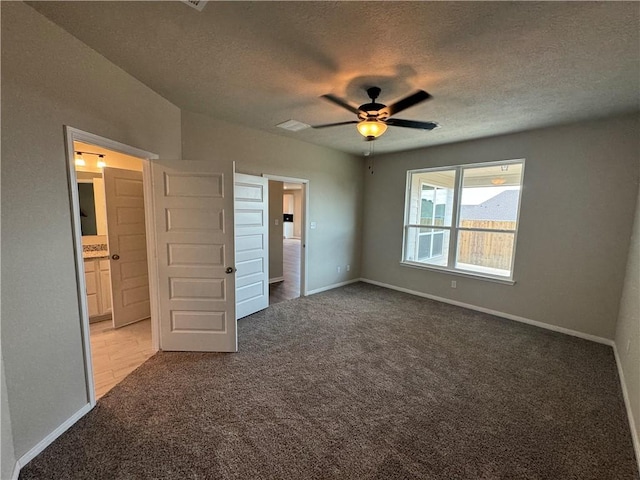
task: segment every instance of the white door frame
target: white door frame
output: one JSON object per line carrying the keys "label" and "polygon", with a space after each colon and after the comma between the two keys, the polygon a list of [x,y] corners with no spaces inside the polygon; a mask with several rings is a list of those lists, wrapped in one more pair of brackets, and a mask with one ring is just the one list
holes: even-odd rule
{"label": "white door frame", "polygon": [[77,291],[80,309],[81,327],[87,393],[91,409],[96,403],[91,353],[89,319],[84,272],[84,263],[80,222],[78,191],[75,187],[77,180],[75,165],[74,141],[87,143],[136,157],[141,159],[143,166],[143,181],[148,265],[151,313],[152,347],[154,352],[159,351],[159,307],[157,299],[157,293],[158,289],[157,280],[155,225],[150,167],[149,162],[160,158],[157,154],[139,149],[113,140],[68,126],[64,126],[64,131],[68,173],[68,183],[72,225],[74,255],[75,259]]}
{"label": "white door frame", "polygon": [[267,174],[262,173],[262,176],[270,180],[291,183],[302,184],[302,217],[301,240],[302,250],[301,255],[300,296],[307,296],[307,287],[308,283],[307,279],[308,273],[307,269],[308,253],[308,233],[309,203],[309,179]]}

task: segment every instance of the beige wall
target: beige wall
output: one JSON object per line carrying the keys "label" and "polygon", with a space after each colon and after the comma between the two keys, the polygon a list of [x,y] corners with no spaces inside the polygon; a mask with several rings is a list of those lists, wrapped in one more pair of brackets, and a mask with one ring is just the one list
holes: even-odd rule
{"label": "beige wall", "polygon": [[[620,307],[615,339],[633,416],[637,441],[640,434],[640,193],[637,203],[631,243],[626,270],[626,274]],[[639,443],[636,448],[640,448]]]}
{"label": "beige wall", "polygon": [[11,479],[16,462],[13,444],[13,439],[11,423],[11,418],[9,410],[5,377],[4,361],[0,358],[1,381],[0,390],[1,401],[0,406],[0,427],[1,431],[0,458],[0,479]]}
{"label": "beige wall", "polygon": [[159,154],[164,159],[180,158],[180,110],[21,2],[3,2],[2,7],[2,286],[2,347],[16,458],[22,456],[87,403],[72,236],[63,128],[68,125]]}
{"label": "beige wall", "polygon": [[[626,263],[633,216],[638,189],[638,142],[639,120],[637,114],[604,120],[551,128],[377,157],[375,175],[366,175],[362,277],[369,279],[610,339],[614,338],[615,328]],[[526,162],[514,274],[516,284],[512,286],[400,265],[403,227],[406,174],[407,169],[512,159],[525,158]],[[451,280],[457,280],[457,289],[450,288]]]}
{"label": "beige wall", "polygon": [[269,182],[269,278],[272,279],[283,277],[283,201],[283,183],[279,181],[270,181]]}
{"label": "beige wall", "polygon": [[[360,277],[360,240],[363,184],[362,159],[325,148],[230,124],[199,114],[183,112],[183,155],[185,160],[202,160],[216,162],[236,162],[237,172],[256,175],[269,174],[309,179],[310,222],[316,222],[317,228],[309,231],[307,242],[308,254],[308,290],[313,290],[351,279]],[[351,264],[351,272],[345,272],[345,264]],[[343,268],[337,273],[338,264]]]}

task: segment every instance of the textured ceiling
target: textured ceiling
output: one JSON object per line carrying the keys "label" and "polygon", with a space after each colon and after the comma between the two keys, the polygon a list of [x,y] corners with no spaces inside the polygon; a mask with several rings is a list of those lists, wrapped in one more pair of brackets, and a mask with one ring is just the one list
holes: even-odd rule
{"label": "textured ceiling", "polygon": [[175,104],[186,109],[219,117],[228,121],[357,154],[369,149],[353,125],[294,133],[275,128],[276,124],[292,118],[311,125],[356,119],[354,115],[317,97],[328,92],[341,96],[358,105],[367,101],[363,87],[377,85],[383,89],[379,101],[388,104],[420,88],[432,94],[434,99],[400,113],[399,118],[439,122],[442,127],[431,132],[392,127],[374,144],[377,153],[410,149],[639,110],[640,83],[640,3],[629,2],[209,2],[202,13],[179,2],[72,2],[28,2],[31,6]]}

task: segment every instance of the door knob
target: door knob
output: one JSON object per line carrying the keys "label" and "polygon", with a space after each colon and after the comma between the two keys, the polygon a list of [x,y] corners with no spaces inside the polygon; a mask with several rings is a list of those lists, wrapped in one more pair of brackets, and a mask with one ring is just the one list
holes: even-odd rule
{"label": "door knob", "polygon": [[227,267],[226,269],[226,273],[229,274],[233,273],[237,270],[235,268],[231,267]]}
{"label": "door knob", "polygon": [[118,260],[120,258],[118,254],[114,254],[110,257],[114,260]]}

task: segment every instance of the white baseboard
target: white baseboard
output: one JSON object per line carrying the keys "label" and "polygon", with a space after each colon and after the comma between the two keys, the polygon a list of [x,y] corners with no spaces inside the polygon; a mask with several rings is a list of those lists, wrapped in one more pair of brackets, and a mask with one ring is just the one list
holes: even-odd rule
{"label": "white baseboard", "polygon": [[613,340],[569,329],[511,314],[469,304],[462,302],[420,292],[368,279],[360,278],[362,282],[368,283],[414,295],[454,305],[485,313],[531,325],[565,334],[607,345],[614,347]]}
{"label": "white baseboard", "polygon": [[87,403],[63,423],[31,449],[17,460],[12,479],[17,480],[20,472],[21,468],[28,464],[30,461],[43,451],[54,441],[67,430],[72,426],[81,418],[89,412],[92,408],[91,404]]}
{"label": "white baseboard", "polygon": [[270,278],[269,280],[269,284],[277,283],[280,282],[284,281],[284,277],[282,276],[280,277]]}
{"label": "white baseboard", "polygon": [[319,293],[333,289],[343,286],[361,281],[362,279],[358,278],[338,283],[333,284],[306,292],[306,295],[311,295]]}
{"label": "white baseboard", "polygon": [[14,480],[18,480],[19,478],[20,471],[21,469],[19,461],[16,461],[15,464],[11,479]]}
{"label": "white baseboard", "polygon": [[617,345],[614,344],[613,348],[619,376],[622,388],[623,396],[626,409],[634,448],[639,471],[640,471],[640,443],[639,432],[637,431],[631,406],[631,403],[626,385],[626,383],[621,361],[618,352]]}

